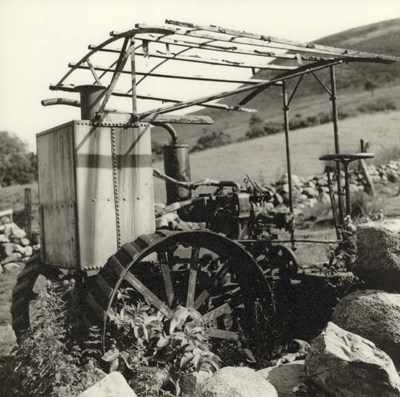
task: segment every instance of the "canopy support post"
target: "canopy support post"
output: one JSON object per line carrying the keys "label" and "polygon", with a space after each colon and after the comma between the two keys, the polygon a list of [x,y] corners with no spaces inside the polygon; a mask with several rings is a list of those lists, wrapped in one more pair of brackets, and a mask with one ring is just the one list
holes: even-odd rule
{"label": "canopy support post", "polygon": [[131,62],[131,79],[132,101],[132,114],[134,119],[136,119],[137,115],[137,107],[136,86],[136,76],[135,55],[135,42],[134,37],[130,37],[130,46],[131,50],[130,54]]}
{"label": "canopy support post", "polygon": [[[334,65],[330,65],[330,70],[331,95],[330,99],[332,103],[332,117],[334,133],[334,138],[335,154],[339,154],[340,152],[339,138],[338,121],[338,114],[336,100],[336,81],[335,74]],[[338,204],[339,220],[341,225],[343,226],[344,222],[342,194],[341,179],[341,171],[339,162],[336,162],[336,166],[338,197]]]}
{"label": "canopy support post", "polygon": [[[289,114],[288,97],[286,87],[286,82],[284,79],[282,82],[283,112],[284,112],[284,121],[285,141],[286,151],[287,171],[288,175],[289,195],[289,208],[292,215],[294,214],[293,197],[292,175],[291,164],[290,148],[289,139]],[[291,243],[292,249],[295,249],[294,232],[293,228],[290,233],[291,239]]]}

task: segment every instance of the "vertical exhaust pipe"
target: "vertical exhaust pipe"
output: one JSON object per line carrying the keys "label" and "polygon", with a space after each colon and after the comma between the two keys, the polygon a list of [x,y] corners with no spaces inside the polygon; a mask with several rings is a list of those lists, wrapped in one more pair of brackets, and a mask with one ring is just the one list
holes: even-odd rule
{"label": "vertical exhaust pipe", "polygon": [[[186,144],[177,143],[177,134],[174,128],[169,123],[153,123],[153,124],[164,128],[170,133],[172,141],[171,143],[164,146],[164,168],[165,174],[177,180],[187,182],[191,179],[189,155],[189,146]],[[192,196],[191,191],[181,186],[176,185],[173,182],[166,180],[166,187],[167,205],[178,202],[190,199]]]}
{"label": "vertical exhaust pipe", "polygon": [[105,91],[106,88],[104,86],[94,85],[81,85],[74,88],[79,92],[80,96],[81,120],[92,120],[96,115],[100,108]]}

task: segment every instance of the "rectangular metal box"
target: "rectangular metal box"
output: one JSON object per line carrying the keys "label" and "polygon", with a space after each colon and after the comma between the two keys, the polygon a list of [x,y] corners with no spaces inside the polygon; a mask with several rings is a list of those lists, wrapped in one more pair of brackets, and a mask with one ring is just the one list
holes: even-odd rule
{"label": "rectangular metal box", "polygon": [[[89,121],[70,121],[69,122],[38,134],[37,138],[39,185],[40,219],[43,247],[43,259],[46,263],[63,268],[89,270],[101,268],[112,254],[117,251],[117,206],[119,210],[119,230],[122,244],[133,240],[139,235],[154,232],[153,184],[150,131],[149,124],[142,124],[137,128],[125,128],[121,126],[104,125],[94,128]],[[115,157],[112,156],[112,131],[115,138]],[[113,174],[113,159],[115,165]],[[116,194],[114,190],[117,185]]]}

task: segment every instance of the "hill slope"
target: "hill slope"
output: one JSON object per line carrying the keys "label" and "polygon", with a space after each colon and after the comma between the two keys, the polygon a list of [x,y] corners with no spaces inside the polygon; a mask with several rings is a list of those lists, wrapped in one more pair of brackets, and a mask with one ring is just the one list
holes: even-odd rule
{"label": "hill slope", "polygon": [[[400,62],[390,65],[385,65],[370,63],[353,63],[336,67],[339,106],[351,106],[357,101],[370,98],[370,93],[366,92],[363,87],[366,81],[370,80],[374,82],[385,91],[385,96],[393,96],[392,88],[400,85]],[[395,19],[352,29],[320,39],[316,43],[383,54],[400,56],[400,19]],[[181,127],[176,128],[185,142],[193,145],[205,130],[223,131],[231,135],[234,140],[243,136],[247,130],[250,115],[246,113],[205,109],[197,114],[209,114],[214,120],[214,125],[205,127],[200,126]],[[291,115],[298,113],[304,116],[315,115],[321,111],[330,112],[330,102],[327,94],[312,76],[305,76],[291,106]],[[253,99],[247,106],[258,110],[258,115],[264,119],[282,121],[282,103],[280,87],[271,87]],[[168,141],[165,133],[154,132],[154,139],[163,142]],[[324,81],[329,82],[328,70],[317,72]],[[236,104],[240,98],[236,97],[225,98],[224,103]],[[260,71],[253,77],[258,78],[268,78],[268,71]],[[289,93],[296,81],[291,81],[288,85]],[[353,94],[357,94],[357,98],[352,98]],[[345,98],[345,104],[341,101]]]}

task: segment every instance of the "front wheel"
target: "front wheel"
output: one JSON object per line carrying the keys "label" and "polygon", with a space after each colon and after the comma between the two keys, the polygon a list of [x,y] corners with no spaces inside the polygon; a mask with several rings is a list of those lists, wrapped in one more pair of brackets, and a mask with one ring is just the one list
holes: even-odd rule
{"label": "front wheel", "polygon": [[179,232],[159,231],[153,234],[141,236],[133,242],[126,244],[108,260],[97,276],[94,284],[87,296],[91,316],[96,318],[103,325],[103,349],[109,349],[108,330],[113,327],[109,314],[117,309],[121,303],[117,297],[125,296],[125,300],[135,305],[140,301],[145,301],[163,315],[169,325],[170,332],[188,319],[201,320],[210,338],[232,341],[244,340],[252,335],[257,327],[256,318],[260,316],[260,311],[266,311],[271,300],[269,288],[260,268],[249,253],[239,244],[219,234],[204,230]]}

